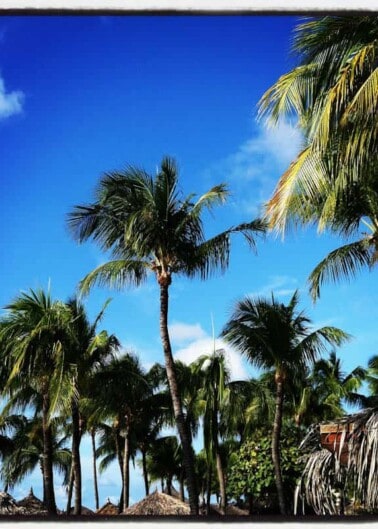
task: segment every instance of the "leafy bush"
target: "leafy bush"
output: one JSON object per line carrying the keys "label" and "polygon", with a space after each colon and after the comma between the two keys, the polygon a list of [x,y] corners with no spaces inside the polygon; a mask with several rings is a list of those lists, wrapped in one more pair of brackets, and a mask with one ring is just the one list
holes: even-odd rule
{"label": "leafy bush", "polygon": [[[240,449],[232,454],[228,471],[227,492],[229,499],[234,498],[239,504],[242,496],[256,512],[275,511],[276,491],[274,469],[271,454],[271,434],[267,429],[256,433],[253,437],[244,442]],[[281,456],[281,468],[288,504],[292,504],[295,485],[303,469],[303,464],[300,460],[301,453],[298,448],[298,439],[289,431],[283,433],[280,444]]]}

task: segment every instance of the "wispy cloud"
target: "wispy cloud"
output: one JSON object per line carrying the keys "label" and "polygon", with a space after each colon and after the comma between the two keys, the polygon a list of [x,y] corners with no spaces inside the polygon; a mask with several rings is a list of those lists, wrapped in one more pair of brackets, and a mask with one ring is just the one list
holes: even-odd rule
{"label": "wispy cloud", "polygon": [[17,91],[7,92],[5,88],[4,78],[0,77],[0,120],[5,119],[13,115],[21,113],[23,109],[24,98],[25,98],[23,91]]}
{"label": "wispy cloud", "polygon": [[213,165],[206,171],[206,175],[216,179],[231,182],[233,189],[238,193],[238,207],[249,213],[256,214],[263,203],[267,201],[273,190],[278,178],[299,152],[302,140],[302,136],[298,129],[287,123],[283,122],[274,128],[259,127],[254,135],[242,143],[235,151]]}
{"label": "wispy cloud", "polygon": [[254,297],[257,296],[265,297],[270,296],[272,292],[276,298],[281,297],[292,296],[298,288],[298,280],[294,277],[282,275],[283,276],[278,275],[276,276],[270,276],[267,284],[263,286],[257,291],[249,293],[248,296]]}

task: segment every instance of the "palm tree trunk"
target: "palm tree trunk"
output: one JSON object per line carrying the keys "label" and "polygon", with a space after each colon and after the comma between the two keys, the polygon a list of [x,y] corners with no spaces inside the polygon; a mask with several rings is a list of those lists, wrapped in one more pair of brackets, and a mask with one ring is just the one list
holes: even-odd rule
{"label": "palm tree trunk", "polygon": [[217,447],[216,454],[216,462],[217,472],[220,490],[221,501],[220,506],[222,513],[222,514],[226,514],[227,499],[226,496],[225,477],[220,455],[219,450]]}
{"label": "palm tree trunk", "polygon": [[168,306],[169,296],[168,291],[170,278],[164,280],[160,280],[160,331],[164,353],[166,370],[176,423],[183,451],[183,463],[186,471],[190,510],[191,514],[198,515],[198,500],[196,478],[194,468],[194,459],[190,432],[187,426],[183,412],[181,400],[179,391],[170,341],[168,330]]}
{"label": "palm tree trunk", "polygon": [[172,479],[169,475],[167,478],[167,494],[170,496],[172,496]]}
{"label": "palm tree trunk", "polygon": [[[122,512],[126,510],[129,505],[129,471],[130,449],[129,431],[129,427],[130,426],[126,425],[126,429],[124,445],[123,462],[123,467],[122,471],[123,475],[123,485],[122,506]],[[125,421],[128,421],[127,416]]]}
{"label": "palm tree trunk", "polygon": [[179,485],[180,483],[180,498],[182,502],[185,502],[185,498],[184,481],[184,473],[183,469],[181,469],[180,474]]}
{"label": "palm tree trunk", "polygon": [[115,443],[117,458],[121,474],[121,481],[122,479],[121,487],[121,491],[119,505],[119,512],[122,512],[123,500],[124,483],[123,464],[123,456],[120,444],[120,440],[119,429],[117,428],[115,432]]}
{"label": "palm tree trunk", "polygon": [[68,488],[67,499],[66,509],[66,513],[68,516],[71,512],[71,507],[73,491],[74,481],[74,473],[73,464],[71,460],[71,465],[70,472]]}
{"label": "palm tree trunk", "polygon": [[55,515],[57,514],[54,491],[52,453],[52,438],[51,427],[49,424],[48,416],[50,404],[49,396],[47,391],[43,391],[42,416],[43,442],[43,495],[45,504],[48,514]]}
{"label": "palm tree trunk", "polygon": [[149,494],[149,484],[147,468],[146,453],[146,451],[144,447],[141,452],[142,452],[142,461],[143,473],[145,488],[145,493],[147,497]]}
{"label": "palm tree trunk", "polygon": [[74,515],[81,515],[82,493],[81,472],[80,449],[80,441],[81,437],[80,432],[80,420],[78,407],[76,402],[73,401],[71,409],[72,411],[72,464],[74,479],[75,500],[74,503]]}
{"label": "palm tree trunk", "polygon": [[206,507],[206,514],[208,515],[210,514],[211,496],[211,492],[212,472],[212,468],[210,464],[208,465],[207,484],[207,488]]}
{"label": "palm tree trunk", "polygon": [[215,454],[217,473],[219,484],[219,488],[221,500],[220,506],[222,514],[226,514],[226,505],[227,503],[226,496],[225,477],[219,448],[218,435],[218,428],[219,430],[218,421],[218,409],[216,405],[214,408],[212,423],[212,429],[213,445]]}
{"label": "palm tree trunk", "polygon": [[286,511],[282,478],[280,458],[280,438],[282,422],[283,392],[283,380],[281,375],[277,373],[276,380],[276,394],[275,415],[272,436],[272,457],[274,468],[276,485],[280,511],[281,515],[285,515]]}
{"label": "palm tree trunk", "polygon": [[91,428],[91,442],[92,446],[93,462],[93,471],[94,485],[95,505],[95,509],[98,510],[99,508],[99,500],[98,483],[97,476],[96,455],[96,447],[95,438],[96,432],[95,428]]}

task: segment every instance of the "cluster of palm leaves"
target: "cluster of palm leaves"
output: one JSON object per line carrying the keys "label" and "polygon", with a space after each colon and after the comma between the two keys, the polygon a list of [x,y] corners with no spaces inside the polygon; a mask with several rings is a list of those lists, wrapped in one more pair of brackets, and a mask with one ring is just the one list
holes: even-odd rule
{"label": "cluster of palm leaves", "polygon": [[315,268],[310,277],[311,290],[314,298],[319,297],[319,288],[324,281],[350,277],[364,266],[373,267],[377,260],[378,222],[377,138],[378,86],[378,18],[374,16],[360,16],[342,15],[310,19],[297,26],[293,47],[300,59],[297,67],[283,76],[265,93],[260,102],[260,115],[267,115],[272,124],[282,117],[297,119],[304,138],[303,149],[280,178],[275,191],[267,205],[267,215],[272,226],[283,234],[291,224],[316,223],[320,231],[327,228],[348,238],[361,230],[359,239],[351,242],[333,251]]}
{"label": "cluster of palm leaves", "polygon": [[[74,495],[74,514],[80,514],[82,499],[80,447],[83,436],[91,436],[93,451],[93,477],[96,508],[100,507],[96,459],[100,459],[99,470],[103,471],[114,461],[118,464],[120,481],[120,512],[129,507],[130,485],[130,464],[139,452],[147,496],[152,481],[161,481],[163,490],[170,494],[174,491],[174,482],[179,484],[180,496],[184,500],[188,484],[182,445],[174,434],[164,435],[163,428],[173,427],[175,423],[167,373],[163,365],[155,364],[146,372],[136,354],[121,352],[117,337],[96,330],[107,304],[90,324],[84,306],[73,298],[65,302],[53,301],[49,293],[32,291],[22,294],[8,305],[6,314],[1,320],[2,366],[3,394],[6,399],[1,421],[1,477],[6,489],[14,487],[36,468],[40,467],[43,485],[43,500],[49,513],[56,514],[53,469],[62,474],[68,497],[66,512],[71,512],[71,502]],[[185,425],[191,440],[202,431],[203,451],[193,455],[197,493],[208,513],[212,494],[218,497],[222,512],[226,512],[227,502],[226,488],[232,455],[263,426],[272,429],[276,474],[282,480],[278,450],[282,422],[293,422],[301,436],[300,426],[310,424],[316,416],[319,420],[341,415],[346,399],[358,399],[357,391],[364,377],[364,369],[356,370],[346,377],[342,374],[339,361],[333,351],[328,359],[314,360],[327,343],[337,345],[347,337],[341,330],[327,327],[314,331],[307,327],[309,319],[297,309],[298,297],[296,293],[287,306],[274,300],[248,299],[240,301],[222,334],[253,362],[264,370],[258,379],[232,381],[224,350],[218,350],[200,357],[189,365],[175,360],[174,367],[179,387]],[[370,381],[375,383],[372,359]],[[292,511],[292,506],[281,506],[281,510]]]}

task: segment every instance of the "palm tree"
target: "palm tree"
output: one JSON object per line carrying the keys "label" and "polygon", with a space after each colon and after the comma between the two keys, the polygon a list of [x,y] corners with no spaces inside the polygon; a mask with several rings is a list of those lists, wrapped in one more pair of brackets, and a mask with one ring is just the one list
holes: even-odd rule
{"label": "palm tree", "polygon": [[[70,392],[66,394],[66,401],[71,413],[72,427],[72,475],[69,490],[72,491],[72,482],[75,487],[75,497],[74,514],[81,515],[81,479],[80,446],[82,436],[84,432],[85,416],[83,405],[89,399],[88,388],[90,377],[114,356],[115,351],[119,348],[119,343],[116,337],[104,331],[96,334],[96,328],[104,313],[109,301],[106,302],[92,324],[90,323],[83,304],[73,297],[66,304],[71,313],[69,342],[65,345],[67,352],[64,359],[64,371],[69,374],[71,382],[70,387]],[[69,495],[67,513],[70,513],[70,493]]]}
{"label": "palm tree", "polygon": [[198,501],[194,471],[193,453],[189,434],[185,422],[173,358],[168,328],[168,314],[169,292],[173,274],[180,274],[190,277],[198,276],[205,280],[215,269],[226,270],[228,263],[230,244],[230,236],[234,231],[243,233],[251,245],[255,246],[254,234],[264,233],[265,225],[259,220],[233,227],[210,239],[205,239],[201,216],[204,210],[225,202],[228,192],[224,184],[215,186],[194,202],[192,195],[182,199],[178,187],[178,171],[174,160],[168,157],[163,159],[160,169],[154,178],[141,169],[129,167],[123,172],[108,173],[103,176],[97,189],[96,198],[92,204],[75,207],[69,218],[69,225],[75,238],[81,242],[92,238],[104,250],[110,250],[115,259],[100,266],[88,274],[81,282],[81,292],[88,292],[95,283],[117,287],[128,285],[139,285],[147,278],[147,271],[153,271],[160,289],[160,331],[169,386],[173,404],[175,418],[184,453],[184,461],[187,477],[190,507],[193,514],[198,514]]}
{"label": "palm tree", "polygon": [[98,385],[100,389],[97,400],[97,417],[110,418],[117,426],[118,430],[116,439],[118,443],[122,438],[123,444],[122,457],[118,456],[121,466],[123,490],[121,507],[123,512],[129,505],[129,464],[131,455],[136,452],[138,424],[146,410],[151,410],[151,401],[154,401],[152,388],[149,384],[145,372],[140,363],[139,359],[134,354],[128,353],[119,359],[115,358],[109,364],[99,371],[93,382]]}
{"label": "palm tree", "polygon": [[305,369],[307,364],[314,361],[320,352],[324,350],[326,344],[339,345],[349,337],[346,333],[334,327],[323,327],[315,331],[310,329],[310,319],[297,309],[299,293],[295,292],[288,305],[278,302],[272,294],[271,300],[262,298],[253,299],[248,297],[237,302],[231,317],[222,331],[222,336],[241,353],[246,355],[249,361],[256,367],[275,370],[276,397],[275,412],[272,435],[272,458],[275,471],[276,484],[281,515],[286,513],[281,471],[279,450],[285,382],[288,377],[294,377]]}
{"label": "palm tree", "polygon": [[51,299],[50,294],[40,290],[36,291],[30,290],[30,293],[22,293],[6,307],[7,312],[1,321],[0,328],[0,340],[5,346],[4,356],[11,367],[6,389],[9,393],[13,388],[32,387],[33,392],[37,394],[41,400],[42,416],[43,447],[44,501],[49,514],[56,514],[56,509],[53,480],[53,452],[51,422],[51,417],[56,407],[56,403],[65,386],[61,376],[61,370],[56,367],[60,364],[59,358],[63,355],[63,345],[67,339],[67,332],[70,314],[65,304]]}
{"label": "palm tree", "polygon": [[202,387],[199,391],[199,397],[204,403],[203,423],[204,439],[204,447],[208,461],[208,468],[211,468],[213,461],[216,461],[216,466],[220,489],[221,505],[221,510],[225,515],[227,502],[225,480],[225,471],[222,462],[219,439],[220,427],[220,416],[222,409],[228,399],[229,393],[227,386],[230,376],[223,350],[218,350],[210,355],[202,355],[196,362],[196,366],[197,370],[202,372]]}
{"label": "palm tree", "polygon": [[[37,415],[29,419],[23,415],[7,417],[8,424],[11,425],[12,433],[11,438],[13,445],[13,449],[4,459],[1,471],[2,479],[6,488],[12,488],[19,483],[36,468],[40,467],[43,478],[43,445],[42,424],[41,417]],[[68,480],[71,456],[70,452],[65,445],[67,441],[66,436],[62,435],[62,418],[55,418],[51,420],[52,442],[52,463],[54,468],[64,476],[64,481]]]}
{"label": "palm tree", "polygon": [[134,421],[136,444],[142,456],[141,464],[145,487],[145,495],[149,496],[149,480],[147,466],[147,455],[153,446],[163,426],[172,425],[173,414],[172,403],[169,393],[161,389],[161,377],[156,373],[160,370],[155,363],[145,375],[151,393],[145,394],[138,405],[139,409]]}
{"label": "palm tree", "polygon": [[[172,490],[173,480],[175,477],[179,478],[181,474],[182,464],[182,449],[177,440],[177,436],[165,436],[156,439],[152,446],[147,458],[147,466],[148,472],[151,477],[152,481],[160,480],[163,485],[164,481],[165,481],[167,493],[172,496]],[[165,489],[162,485],[162,491]]]}
{"label": "palm tree", "polygon": [[350,277],[362,266],[372,267],[377,262],[378,222],[377,179],[376,166],[378,141],[377,99],[378,79],[377,58],[378,16],[326,16],[303,22],[295,29],[294,50],[299,54],[300,64],[290,72],[284,75],[265,93],[260,102],[260,114],[269,116],[271,123],[275,124],[280,117],[296,115],[304,135],[305,147],[281,177],[274,193],[267,205],[267,214],[272,226],[283,234],[290,223],[317,223],[319,231],[329,228],[347,236],[358,230],[361,222],[367,225],[369,232],[358,239],[330,253],[316,268],[310,277],[311,289],[314,298],[319,295],[319,287],[324,279],[335,280],[342,276]]}

